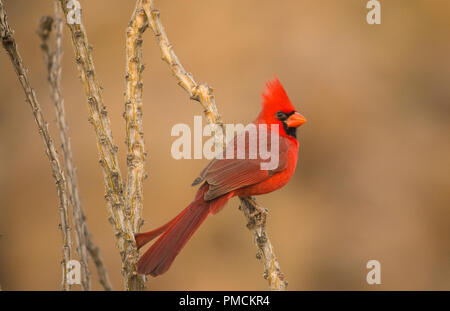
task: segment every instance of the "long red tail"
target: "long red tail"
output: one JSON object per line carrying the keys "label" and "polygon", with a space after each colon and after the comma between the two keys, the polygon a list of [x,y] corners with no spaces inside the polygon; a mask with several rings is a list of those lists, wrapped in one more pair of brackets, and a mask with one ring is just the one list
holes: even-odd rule
{"label": "long red tail", "polygon": [[149,274],[155,277],[164,273],[169,269],[172,263],[178,254],[194,233],[207,217],[210,212],[214,213],[218,209],[219,209],[229,200],[230,196],[222,197],[209,201],[204,201],[204,195],[210,187],[205,183],[197,193],[193,202],[173,219],[164,225],[154,230],[144,233],[137,234],[135,238],[139,248],[161,234],[163,235],[141,256],[138,262],[137,272],[140,274]]}

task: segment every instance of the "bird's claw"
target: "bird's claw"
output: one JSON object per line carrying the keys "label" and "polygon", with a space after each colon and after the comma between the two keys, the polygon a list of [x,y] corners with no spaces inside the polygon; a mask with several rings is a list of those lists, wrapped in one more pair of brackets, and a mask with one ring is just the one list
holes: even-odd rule
{"label": "bird's claw", "polygon": [[268,210],[265,208],[257,204],[255,200],[252,198],[248,198],[248,202],[251,204],[254,209],[254,211],[250,213],[250,217],[253,217],[259,214],[266,216],[268,214]]}

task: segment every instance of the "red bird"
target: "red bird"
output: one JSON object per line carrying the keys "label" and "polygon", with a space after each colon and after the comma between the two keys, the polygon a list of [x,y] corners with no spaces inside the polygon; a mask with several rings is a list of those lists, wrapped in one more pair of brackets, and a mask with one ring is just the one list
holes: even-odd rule
{"label": "red bird", "polygon": [[[268,193],[279,189],[289,181],[295,171],[298,155],[298,142],[296,138],[296,129],[306,122],[305,118],[295,110],[279,80],[276,78],[272,81],[267,83],[266,89],[263,95],[262,110],[254,123],[259,134],[259,124],[266,124],[268,135],[273,131],[279,132],[279,156],[278,167],[268,170],[261,169],[261,163],[265,163],[260,157],[239,159],[216,158],[210,162],[193,184],[193,186],[205,181],[199,189],[192,203],[173,219],[166,224],[154,230],[144,233],[140,233],[135,236],[138,249],[161,234],[159,238],[139,259],[137,270],[139,274],[161,275],[167,271],[178,254],[208,215],[217,213],[233,196],[250,196]],[[249,139],[245,139],[246,155],[249,151]],[[237,147],[237,137],[230,143]],[[237,148],[233,148],[236,155]]]}

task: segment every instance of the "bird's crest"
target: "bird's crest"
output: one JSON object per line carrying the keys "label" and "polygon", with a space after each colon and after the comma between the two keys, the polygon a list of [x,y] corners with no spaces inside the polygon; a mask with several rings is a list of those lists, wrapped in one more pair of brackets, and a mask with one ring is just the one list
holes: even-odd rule
{"label": "bird's crest", "polygon": [[262,103],[263,113],[265,116],[269,116],[274,115],[278,111],[288,112],[295,111],[295,108],[288,97],[286,92],[284,88],[276,76],[275,76],[273,80],[267,82],[265,90],[262,95]]}

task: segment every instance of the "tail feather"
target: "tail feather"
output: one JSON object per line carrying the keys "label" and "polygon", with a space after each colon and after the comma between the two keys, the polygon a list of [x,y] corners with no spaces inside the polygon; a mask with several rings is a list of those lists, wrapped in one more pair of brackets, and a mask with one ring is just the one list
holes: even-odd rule
{"label": "tail feather", "polygon": [[138,273],[143,274],[151,274],[152,276],[156,276],[162,274],[168,270],[175,258],[193,234],[209,214],[209,202],[202,202],[199,204],[194,204],[199,202],[194,202],[184,210],[176,221],[172,222],[164,233],[145,253],[140,259],[138,263]]}
{"label": "tail feather", "polygon": [[162,226],[153,230],[147,232],[141,233],[139,233],[135,235],[135,239],[137,246],[138,250],[139,249],[143,246],[157,237],[166,231],[170,226],[172,224],[175,222],[186,213],[187,209],[185,209],[179,214],[174,218]]}
{"label": "tail feather", "polygon": [[[166,231],[171,225],[179,220],[189,209],[191,205],[184,209],[184,210],[171,220],[162,226],[153,230],[147,232],[135,234],[135,239],[138,250],[143,246],[157,237]],[[200,188],[195,197],[194,202],[201,201],[203,200],[203,195],[207,192],[209,188],[207,183]]]}
{"label": "tail feather", "polygon": [[172,263],[181,250],[210,213],[214,214],[222,208],[233,195],[233,192],[209,201],[204,201],[204,196],[209,188],[208,184],[204,183],[197,193],[193,202],[173,219],[164,225],[154,230],[136,235],[136,240],[138,248],[160,235],[156,242],[142,255],[138,262],[137,271],[140,274],[149,274],[153,276],[161,275],[169,269]]}

